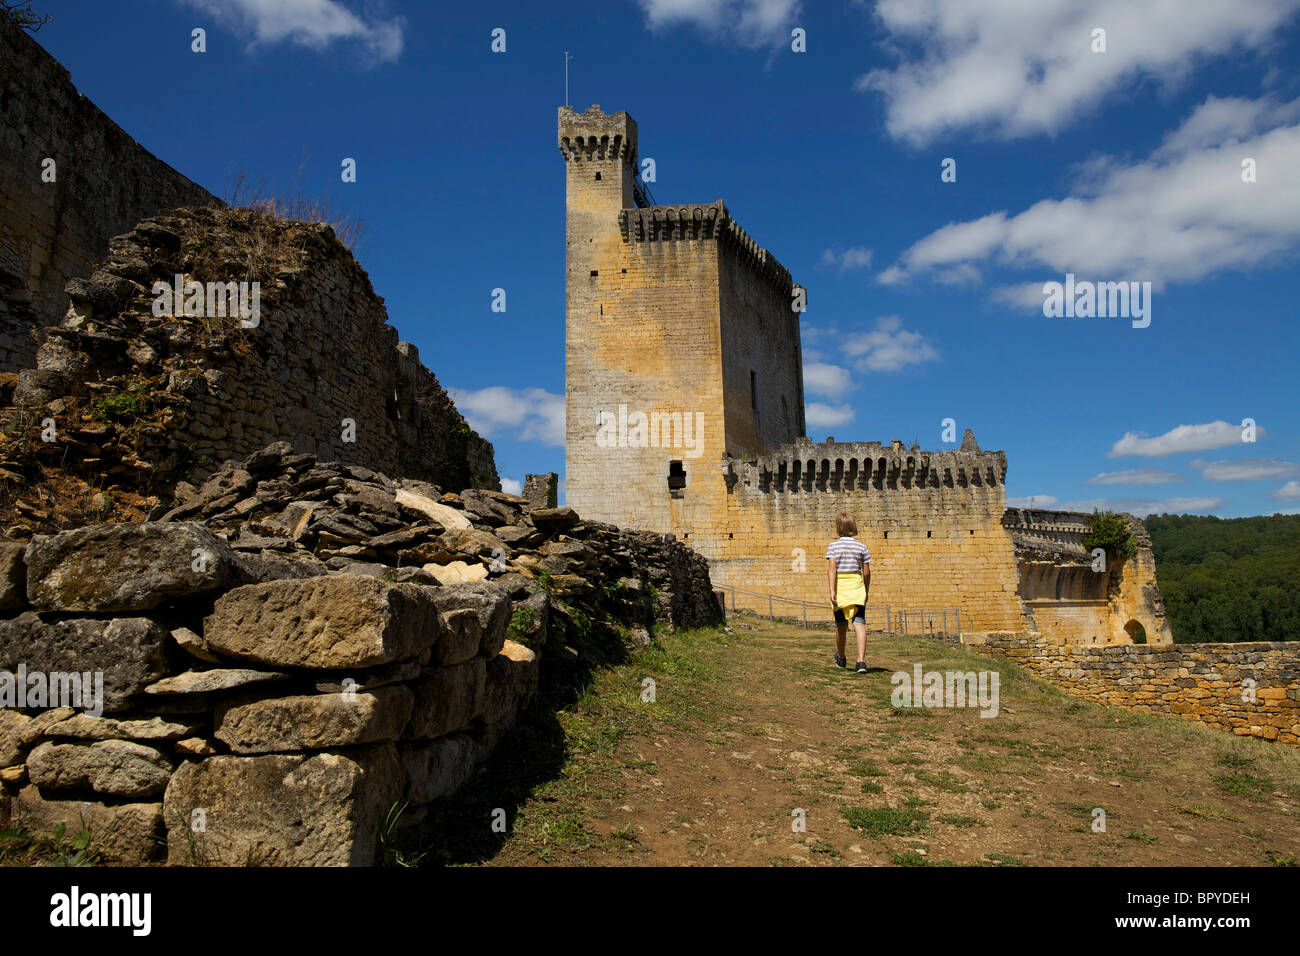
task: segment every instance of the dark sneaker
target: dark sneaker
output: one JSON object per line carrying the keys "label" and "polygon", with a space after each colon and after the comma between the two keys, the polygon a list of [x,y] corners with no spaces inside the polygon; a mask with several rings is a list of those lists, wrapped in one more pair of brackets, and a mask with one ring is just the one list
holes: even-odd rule
{"label": "dark sneaker", "polygon": [[847,661],[846,657],[835,655],[834,660],[835,664],[840,668],[847,668]]}
{"label": "dark sneaker", "polygon": [[868,670],[866,665],[864,661],[858,661],[854,672],[857,674],[867,674]]}

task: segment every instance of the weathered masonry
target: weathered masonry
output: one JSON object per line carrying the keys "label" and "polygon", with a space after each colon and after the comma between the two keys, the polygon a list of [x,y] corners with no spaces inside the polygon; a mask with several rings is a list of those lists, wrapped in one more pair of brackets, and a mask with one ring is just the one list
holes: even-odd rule
{"label": "weathered masonry", "polygon": [[806,437],[797,297],[805,294],[782,265],[744,232],[721,200],[709,204],[651,205],[637,174],[638,125],[625,111],[607,115],[594,105],[583,113],[560,108],[557,138],[566,169],[566,501],[585,515],[625,526],[675,534],[708,557],[714,582],[809,602],[820,612],[826,604],[824,552],[840,510],[853,514],[874,557],[871,602],[902,608],[957,608],[965,631],[1041,630],[1051,640],[1068,643],[1170,642],[1148,542],[1140,533],[1138,557],[1096,573],[1082,545],[1087,515],[1007,511],[1005,452],[983,450],[968,429],[959,448],[930,452],[898,442],[813,442]]}
{"label": "weathered masonry", "polygon": [[163,208],[219,202],[213,196],[143,148],[75,88],[66,69],[6,17],[0,16],[0,215],[0,373],[34,365],[38,329],[59,323],[70,303],[63,287],[70,278],[91,275],[93,264],[106,256],[110,239],[131,229],[137,221]]}

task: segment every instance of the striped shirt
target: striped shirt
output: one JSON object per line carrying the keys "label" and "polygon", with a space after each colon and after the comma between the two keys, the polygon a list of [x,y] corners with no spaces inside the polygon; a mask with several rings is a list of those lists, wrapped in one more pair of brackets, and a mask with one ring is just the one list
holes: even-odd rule
{"label": "striped shirt", "polygon": [[826,558],[834,560],[837,573],[854,573],[861,572],[865,564],[870,563],[871,559],[868,549],[863,544],[853,537],[846,536],[833,541],[828,547]]}

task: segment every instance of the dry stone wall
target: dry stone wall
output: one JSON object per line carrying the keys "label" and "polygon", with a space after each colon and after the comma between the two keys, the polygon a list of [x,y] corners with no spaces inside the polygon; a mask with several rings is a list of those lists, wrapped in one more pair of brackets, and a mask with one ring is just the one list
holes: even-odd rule
{"label": "dry stone wall", "polygon": [[[68,72],[33,39],[5,17],[0,17],[0,216],[0,372],[32,367],[40,328],[59,322],[69,304],[63,287],[71,278],[91,274],[92,265],[106,256],[109,239],[128,230],[135,222],[164,208],[219,202],[209,193],[146,151],[75,88]],[[52,183],[46,160],[54,160]]]}
{"label": "dry stone wall", "polygon": [[0,697],[6,674],[98,674],[103,709],[51,698],[0,707],[0,824],[45,831],[62,821],[75,833],[85,823],[111,860],[130,863],[154,859],[162,840],[174,864],[356,865],[376,862],[380,817],[396,803],[408,803],[415,823],[428,803],[452,795],[493,751],[539,684],[580,668],[621,659],[660,629],[718,622],[705,560],[670,538],[584,521],[570,508],[531,508],[523,498],[487,489],[448,494],[415,479],[394,480],[361,466],[321,460],[280,443],[224,467],[149,522],[96,525],[0,546]]}
{"label": "dry stone wall", "polygon": [[1033,632],[989,634],[966,640],[971,650],[991,656],[1005,657],[1035,672],[1072,695],[1107,705],[1156,714],[1172,715],[1245,736],[1295,745],[1300,744],[1300,646],[1281,642],[1225,644],[1094,646],[1064,645]]}

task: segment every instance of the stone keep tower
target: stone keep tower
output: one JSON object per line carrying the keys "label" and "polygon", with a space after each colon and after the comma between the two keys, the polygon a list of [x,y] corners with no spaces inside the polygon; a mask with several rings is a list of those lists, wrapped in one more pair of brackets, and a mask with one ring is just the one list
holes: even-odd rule
{"label": "stone keep tower", "polygon": [[566,166],[566,501],[586,517],[697,539],[718,523],[726,509],[725,454],[749,457],[804,435],[799,326],[790,274],[741,230],[722,203],[651,206],[637,178],[637,125],[624,111],[605,115],[597,105],[580,114],[565,106],[559,109],[558,141]]}

